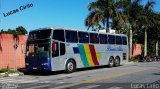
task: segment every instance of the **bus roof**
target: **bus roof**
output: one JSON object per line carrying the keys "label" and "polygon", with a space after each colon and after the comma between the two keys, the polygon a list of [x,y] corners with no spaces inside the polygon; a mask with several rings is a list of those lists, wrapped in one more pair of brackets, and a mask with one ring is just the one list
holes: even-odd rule
{"label": "bus roof", "polygon": [[105,34],[116,35],[127,36],[125,34],[121,34],[109,33],[100,32],[92,31],[87,30],[89,31],[77,29],[67,28],[58,28],[48,27],[44,27],[46,28],[41,28],[29,31],[31,32],[34,31],[45,30],[45,29],[58,30],[56,29],[65,30],[75,31],[86,32],[92,33]]}

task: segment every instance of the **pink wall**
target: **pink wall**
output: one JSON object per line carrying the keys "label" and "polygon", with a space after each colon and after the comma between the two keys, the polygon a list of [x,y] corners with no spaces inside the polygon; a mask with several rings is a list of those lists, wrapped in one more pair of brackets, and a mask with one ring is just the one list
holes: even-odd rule
{"label": "pink wall", "polygon": [[[14,42],[13,35],[9,34],[0,34],[0,69],[7,68],[14,68],[14,50],[13,45],[14,47]],[[18,42],[17,40],[18,46],[15,52],[16,56],[16,64],[17,68],[21,68],[25,67],[25,51],[27,36],[23,35],[19,35],[21,36],[18,36]]]}
{"label": "pink wall", "polygon": [[142,51],[141,44],[134,44],[133,47],[133,53],[132,57],[134,57],[138,55],[141,55],[142,53]]}

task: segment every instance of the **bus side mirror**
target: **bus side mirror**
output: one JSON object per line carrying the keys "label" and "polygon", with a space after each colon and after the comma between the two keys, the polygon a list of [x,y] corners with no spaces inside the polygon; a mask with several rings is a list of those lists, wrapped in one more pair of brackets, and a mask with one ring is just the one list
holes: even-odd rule
{"label": "bus side mirror", "polygon": [[54,51],[54,53],[57,49],[57,44],[56,43],[52,43],[52,51]]}

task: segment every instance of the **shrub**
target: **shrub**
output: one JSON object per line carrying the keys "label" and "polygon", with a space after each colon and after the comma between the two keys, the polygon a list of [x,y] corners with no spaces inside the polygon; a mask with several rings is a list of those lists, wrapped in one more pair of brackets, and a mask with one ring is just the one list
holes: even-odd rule
{"label": "shrub", "polygon": [[143,56],[142,55],[138,55],[134,57],[131,59],[134,61],[142,61],[143,60]]}

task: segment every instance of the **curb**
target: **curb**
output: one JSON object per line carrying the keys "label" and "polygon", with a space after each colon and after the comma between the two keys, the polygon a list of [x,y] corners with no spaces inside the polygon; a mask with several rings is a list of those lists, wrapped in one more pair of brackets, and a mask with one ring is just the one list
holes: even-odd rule
{"label": "curb", "polygon": [[137,62],[126,62],[128,63],[124,63],[124,65],[133,65],[139,63]]}
{"label": "curb", "polygon": [[18,76],[20,75],[16,73],[11,73],[13,74],[8,74],[9,77]]}
{"label": "curb", "polygon": [[0,73],[0,78],[7,77],[12,77],[21,76],[25,74],[20,72],[18,73],[9,73],[11,74],[4,73]]}
{"label": "curb", "polygon": [[0,73],[0,78],[4,77],[6,74],[4,73]]}

